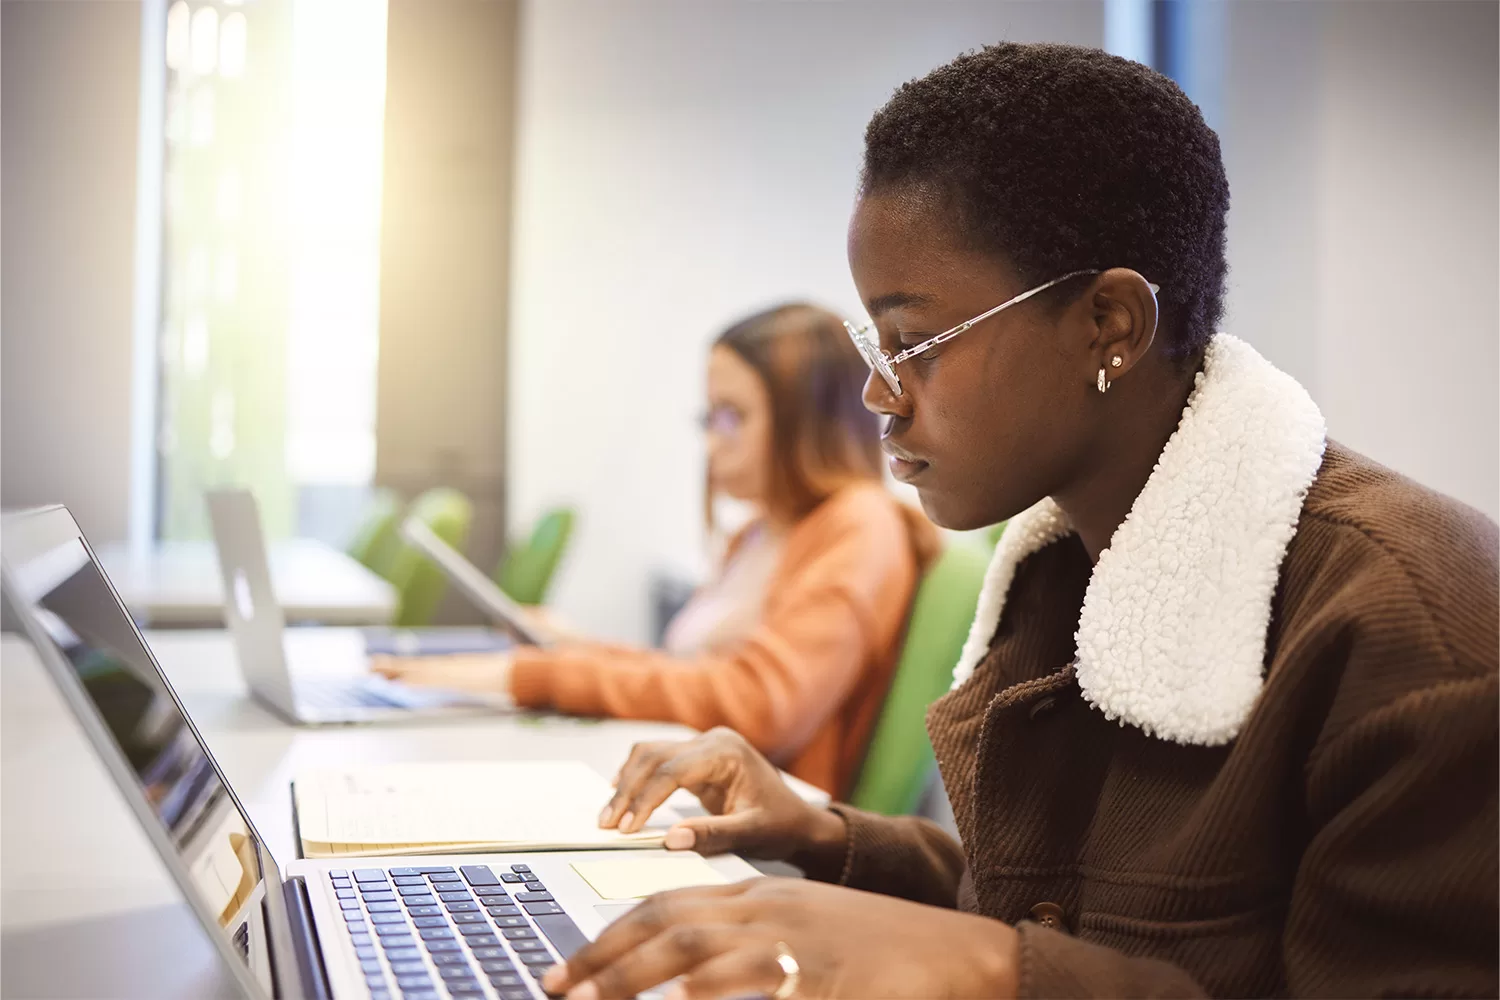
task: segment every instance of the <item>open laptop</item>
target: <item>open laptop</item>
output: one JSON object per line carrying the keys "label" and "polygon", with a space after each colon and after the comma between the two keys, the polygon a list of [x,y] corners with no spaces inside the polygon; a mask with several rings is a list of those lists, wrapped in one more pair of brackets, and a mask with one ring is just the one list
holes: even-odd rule
{"label": "open laptop", "polygon": [[361,631],[349,629],[286,629],[282,610],[274,595],[267,551],[256,501],[248,490],[209,491],[207,501],[225,597],[225,615],[241,671],[253,696],[289,721],[306,724],[351,724],[408,721],[415,717],[470,716],[509,708],[509,700],[500,694],[493,698],[402,685],[370,672],[366,637]]}
{"label": "open laptop", "polygon": [[[318,998],[322,1000],[541,1000],[540,974],[600,932],[622,907],[604,900],[571,866],[598,853],[530,853],[277,862],[212,756],[66,508],[53,507],[7,515],[0,522],[5,541],[0,558],[0,600],[27,637],[216,949],[228,974],[247,997]],[[756,872],[740,859],[725,857],[710,862],[727,878],[753,877]]]}
{"label": "open laptop", "polygon": [[403,521],[400,531],[403,538],[429,557],[487,618],[513,634],[520,640],[530,645],[548,646],[554,639],[528,620],[523,608],[487,576],[418,519],[409,517]]}

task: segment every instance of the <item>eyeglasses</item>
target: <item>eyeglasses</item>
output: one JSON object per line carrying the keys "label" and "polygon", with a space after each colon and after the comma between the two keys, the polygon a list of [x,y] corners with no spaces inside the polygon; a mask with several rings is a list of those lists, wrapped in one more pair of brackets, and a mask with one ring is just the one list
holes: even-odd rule
{"label": "eyeglasses", "polygon": [[[903,394],[900,379],[895,370],[895,366],[960,335],[975,325],[1052,287],[1079,276],[1102,273],[1095,268],[1071,272],[1028,290],[920,344],[898,353],[893,356],[879,347],[874,335],[874,323],[869,323],[856,327],[845,320],[844,326],[859,352],[871,370],[878,372],[896,397]],[[1149,284],[1153,296],[1160,290],[1157,284]]]}
{"label": "eyeglasses", "polygon": [[699,422],[702,430],[706,433],[712,433],[722,437],[732,437],[737,435],[743,423],[744,415],[738,408],[724,404],[712,407],[699,417]]}

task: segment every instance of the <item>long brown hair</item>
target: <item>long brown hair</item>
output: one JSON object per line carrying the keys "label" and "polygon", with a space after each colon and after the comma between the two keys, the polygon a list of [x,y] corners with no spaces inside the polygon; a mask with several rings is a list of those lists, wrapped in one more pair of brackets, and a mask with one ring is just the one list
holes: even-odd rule
{"label": "long brown hair", "polygon": [[[767,389],[771,407],[771,466],[766,507],[774,516],[789,523],[800,519],[837,490],[855,481],[880,481],[881,467],[878,417],[865,409],[860,399],[869,370],[850,340],[837,314],[807,303],[789,303],[749,316],[726,329],[713,344],[731,349],[757,372]],[[712,495],[705,494],[706,516],[712,528]]]}

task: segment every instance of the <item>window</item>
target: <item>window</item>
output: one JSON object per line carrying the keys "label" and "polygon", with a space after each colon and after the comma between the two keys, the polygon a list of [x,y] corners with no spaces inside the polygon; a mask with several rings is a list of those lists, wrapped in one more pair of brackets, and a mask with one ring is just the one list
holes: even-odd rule
{"label": "window", "polygon": [[376,367],[378,348],[379,221],[385,87],[386,8],[380,0],[294,0],[281,4],[175,0],[166,13],[161,321],[157,345],[156,534],[169,539],[208,537],[203,491],[221,485],[246,485],[256,493],[268,535],[324,534],[319,524],[352,525],[373,476]]}

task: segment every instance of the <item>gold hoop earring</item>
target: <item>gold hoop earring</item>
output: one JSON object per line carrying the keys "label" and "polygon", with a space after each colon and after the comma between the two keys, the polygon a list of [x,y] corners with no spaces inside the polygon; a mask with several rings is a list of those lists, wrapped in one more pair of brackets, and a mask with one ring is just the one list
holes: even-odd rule
{"label": "gold hoop earring", "polygon": [[1106,369],[1102,366],[1098,371],[1096,386],[1098,392],[1102,394],[1107,392],[1110,384],[1107,378]]}

